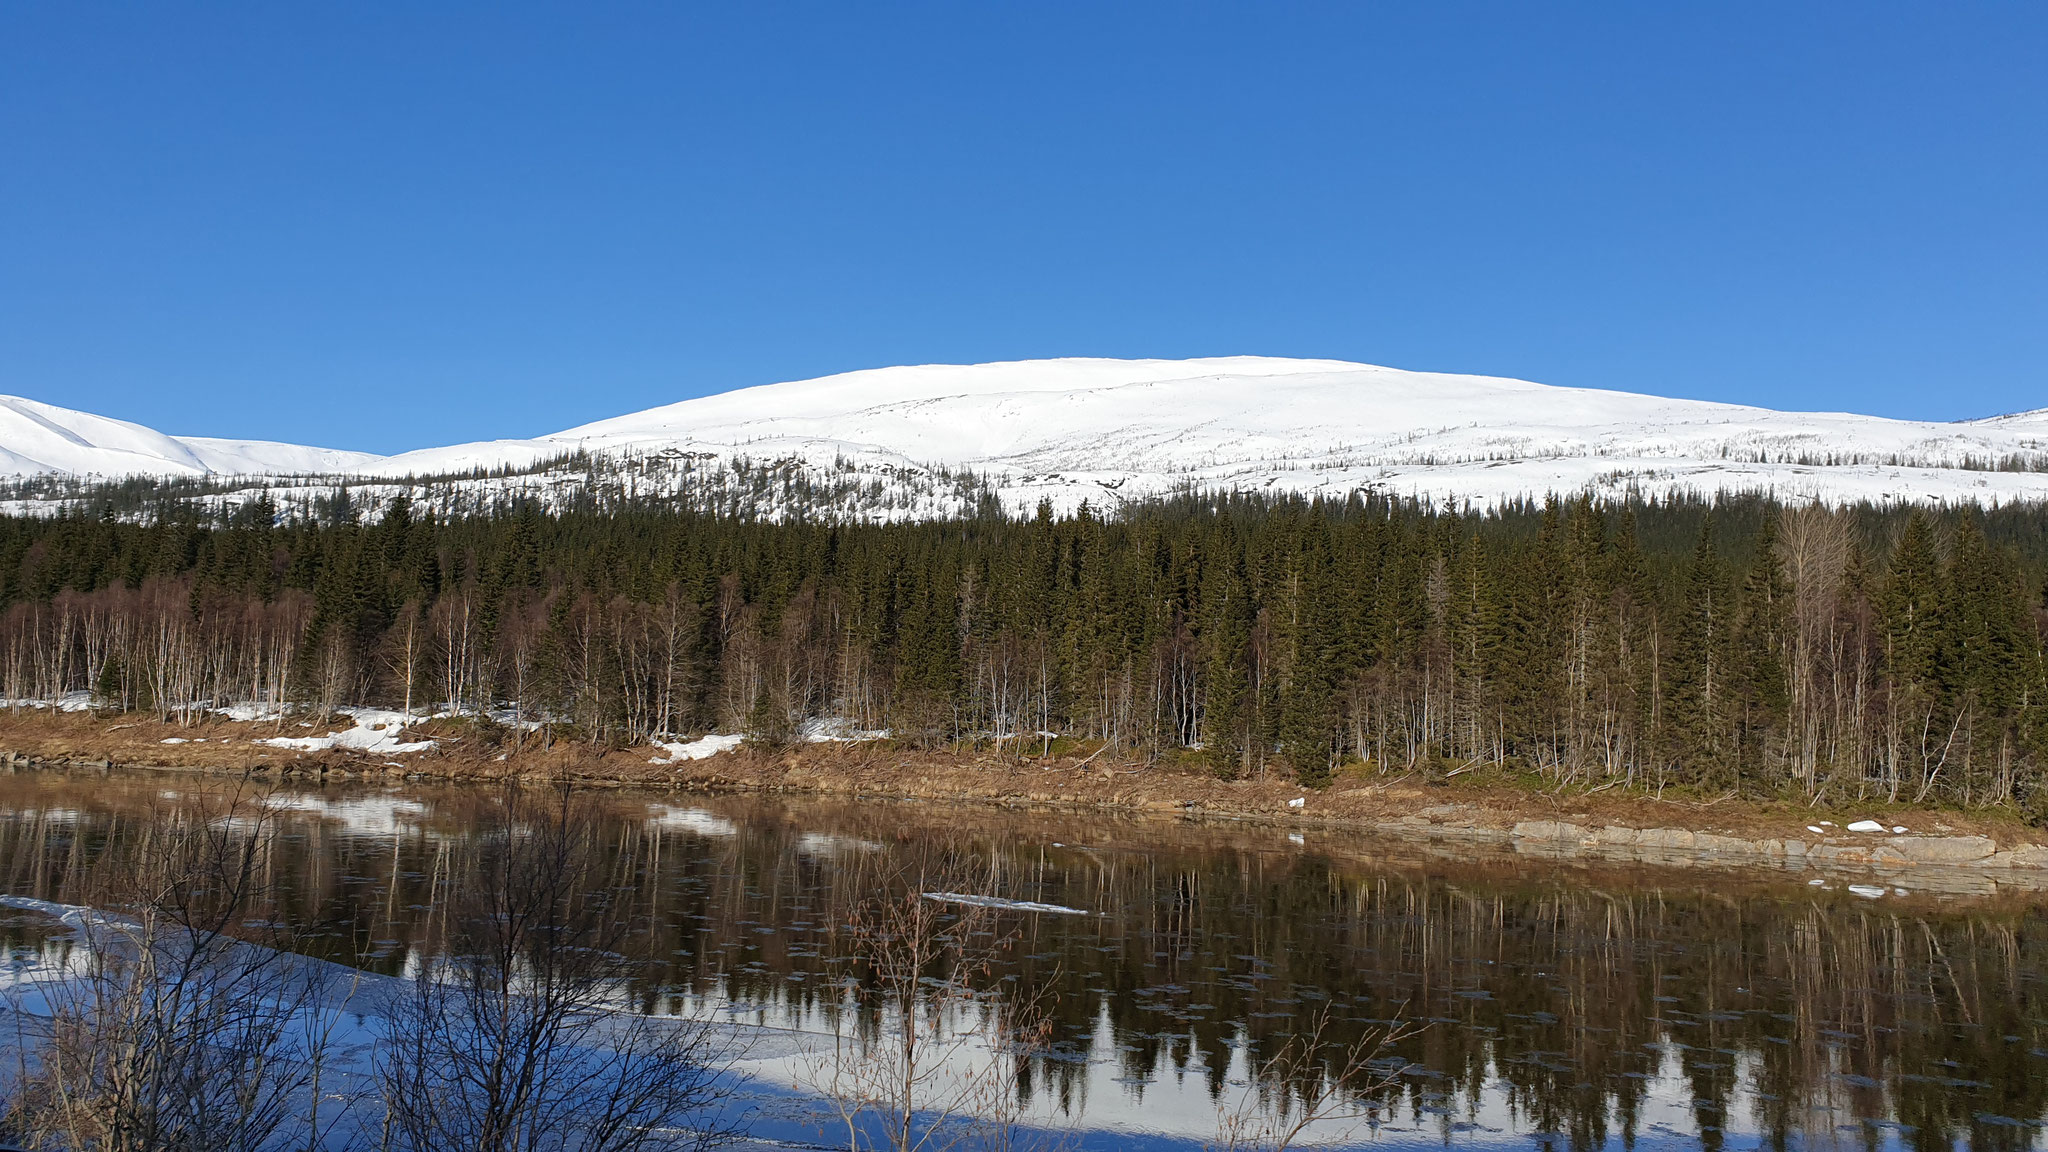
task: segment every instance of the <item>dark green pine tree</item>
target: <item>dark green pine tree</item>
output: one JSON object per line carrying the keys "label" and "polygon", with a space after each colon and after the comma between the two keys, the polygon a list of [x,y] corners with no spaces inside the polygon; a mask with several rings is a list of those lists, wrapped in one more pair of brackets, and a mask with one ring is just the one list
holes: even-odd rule
{"label": "dark green pine tree", "polygon": [[1990,792],[1995,803],[2011,799],[2015,787],[2011,761],[2029,725],[2026,713],[2033,705],[2038,649],[2018,573],[2006,551],[1991,547],[1973,518],[1966,517],[1958,524],[1941,622],[1941,640],[1935,656],[1936,680],[1960,727],[1968,732],[1970,755],[1954,774],[1965,805]]}
{"label": "dark green pine tree", "polygon": [[1729,650],[1735,620],[1724,567],[1713,549],[1711,516],[1703,523],[1677,608],[1670,662],[1665,677],[1665,708],[1668,718],[1666,755],[1680,781],[1720,790],[1737,781],[1728,746],[1726,716],[1729,703]]}
{"label": "dark green pine tree", "polygon": [[1205,654],[1204,694],[1205,702],[1201,734],[1205,754],[1214,772],[1226,779],[1241,778],[1253,765],[1256,749],[1252,742],[1252,698],[1248,675],[1250,636],[1254,614],[1242,543],[1233,526],[1227,520],[1212,538],[1202,599],[1207,613],[1200,640]]}
{"label": "dark green pine tree", "polygon": [[1776,518],[1766,515],[1755,538],[1753,558],[1744,580],[1742,601],[1729,670],[1728,717],[1732,721],[1734,745],[1730,757],[1739,788],[1746,782],[1778,786],[1785,782],[1775,774],[1782,766],[1783,756],[1774,756],[1790,702],[1785,659],[1790,625],[1791,591],[1778,556]]}
{"label": "dark green pine tree", "polygon": [[1283,688],[1279,732],[1282,751],[1297,780],[1305,786],[1319,789],[1330,781],[1335,751],[1333,686],[1330,665],[1331,638],[1337,629],[1334,589],[1328,588],[1331,565],[1331,544],[1328,519],[1319,515],[1310,517],[1299,530],[1299,548],[1288,591],[1288,646],[1292,659]]}

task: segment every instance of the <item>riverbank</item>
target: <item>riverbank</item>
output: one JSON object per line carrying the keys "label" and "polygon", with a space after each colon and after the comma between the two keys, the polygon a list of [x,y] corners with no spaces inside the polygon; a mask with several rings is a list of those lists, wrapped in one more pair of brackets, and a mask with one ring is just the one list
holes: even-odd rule
{"label": "riverbank", "polygon": [[1411,775],[1345,774],[1325,790],[1305,790],[1280,777],[1227,782],[1197,768],[1108,761],[1101,753],[1035,757],[907,748],[887,741],[802,744],[773,752],[742,746],[686,760],[661,747],[609,750],[438,720],[403,728],[366,721],[354,730],[357,746],[316,734],[304,725],[214,718],[195,725],[172,725],[144,717],[24,710],[0,714],[0,769],[153,769],[320,781],[377,780],[549,783],[707,792],[738,791],[1120,812],[1169,819],[1252,821],[1289,827],[1339,829],[1436,844],[1506,850],[1535,857],[1810,870],[1968,874],[1994,887],[2048,891],[2048,836],[2008,813],[1930,808],[1865,799],[1810,805],[1789,801],[1547,789],[1480,773],[1434,782]]}

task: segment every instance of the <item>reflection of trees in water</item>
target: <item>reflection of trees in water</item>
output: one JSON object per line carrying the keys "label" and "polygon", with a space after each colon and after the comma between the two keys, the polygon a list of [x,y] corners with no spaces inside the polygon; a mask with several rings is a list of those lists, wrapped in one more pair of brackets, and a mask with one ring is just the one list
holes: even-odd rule
{"label": "reflection of trees in water", "polygon": [[[1384,1097],[1389,1110],[1452,1124],[1483,1098],[1503,1102],[1525,1127],[1558,1133],[1579,1148],[1638,1133],[1653,1080],[1675,1072],[1710,1148],[1724,1124],[1754,1120],[1771,1144],[1832,1142],[1851,1118],[1892,1118],[1918,1129],[1908,1144],[2027,1147],[2034,1130],[2003,1121],[2039,1118],[2048,1106],[2048,973],[2038,909],[1990,905],[1952,911],[1738,883],[1621,876],[1611,883],[1442,865],[1397,867],[1245,847],[1243,836],[1147,829],[1142,851],[1051,849],[1021,816],[895,806],[707,802],[735,826],[684,831],[651,821],[643,797],[606,798],[612,819],[598,849],[606,885],[630,890],[646,955],[665,959],[666,974],[638,990],[645,1008],[665,1008],[681,988],[814,1017],[832,1007],[826,982],[859,891],[852,859],[907,841],[938,843],[981,860],[988,891],[1106,911],[1108,916],[1021,916],[1012,974],[1056,993],[1054,1049],[1032,1069],[1027,1086],[1073,1106],[1086,1101],[1081,1055],[1104,1043],[1137,1088],[1160,1077],[1201,1076],[1214,1094],[1240,1042],[1249,1066],[1268,1061],[1312,1014],[1329,1008],[1329,1038],[1348,1046],[1397,1013],[1437,1023],[1400,1043],[1394,1055],[1413,1066]],[[421,828],[359,836],[326,819],[301,819],[265,864],[287,895],[278,917],[304,925],[327,953],[394,974],[440,946],[442,894],[464,853],[486,851],[503,814],[488,791],[433,792]],[[10,890],[64,900],[81,852],[114,851],[137,830],[141,801],[125,804],[120,785],[9,778],[0,852]]]}

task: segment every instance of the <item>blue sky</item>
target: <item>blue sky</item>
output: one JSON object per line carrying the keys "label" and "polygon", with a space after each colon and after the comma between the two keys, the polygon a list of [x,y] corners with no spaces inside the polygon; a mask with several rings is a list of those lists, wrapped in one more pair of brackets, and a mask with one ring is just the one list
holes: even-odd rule
{"label": "blue sky", "polygon": [[1300,355],[1765,404],[1950,420],[2048,404],[2048,4],[1100,4],[40,4],[0,2],[0,389],[187,433],[284,439],[377,451],[546,431],[712,391],[865,367],[1055,356]]}

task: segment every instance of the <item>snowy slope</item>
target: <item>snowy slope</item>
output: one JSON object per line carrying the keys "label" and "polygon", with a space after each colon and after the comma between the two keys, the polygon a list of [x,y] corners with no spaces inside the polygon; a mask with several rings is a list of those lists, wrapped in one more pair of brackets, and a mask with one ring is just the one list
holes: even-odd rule
{"label": "snowy slope", "polygon": [[[1504,378],[1412,372],[1337,361],[1231,357],[1183,361],[1075,359],[877,369],[721,393],[541,436],[428,449],[385,458],[289,446],[167,437],[138,426],[18,400],[0,405],[0,471],[351,473],[399,484],[415,478],[532,467],[575,451],[588,452],[643,494],[672,490],[683,465],[779,462],[811,475],[849,477],[880,491],[902,491],[896,515],[950,510],[944,473],[982,477],[1012,510],[1029,510],[1042,496],[1067,509],[1088,498],[1099,506],[1188,487],[1348,494],[1359,489],[1485,505],[1504,498],[1583,492],[1770,492],[1786,498],[2010,501],[2048,498],[2048,410],[1961,424],[1903,421],[1843,413],[1800,413],[1629,393],[1557,387]],[[588,481],[570,468],[546,476],[462,480],[473,491],[495,486],[554,492]]]}
{"label": "snowy slope", "polygon": [[0,396],[0,475],[55,473],[112,477],[138,475],[201,475],[211,473],[327,473],[354,469],[381,459],[375,455],[268,442],[174,437],[137,424],[16,397]]}
{"label": "snowy slope", "polygon": [[1556,387],[1503,378],[1411,372],[1344,362],[1237,357],[1182,361],[1059,360],[879,369],[734,391],[606,420],[535,439],[459,446],[391,457],[370,469],[386,477],[528,464],[575,448],[623,454],[683,453],[806,461],[819,468],[850,460],[884,471],[936,466],[988,476],[1013,509],[1050,495],[1060,505],[1164,492],[1186,485],[1344,493],[1361,488],[1484,503],[1504,497],[1585,491],[1762,491],[1830,499],[1998,499],[2048,497],[2048,474],[1998,467],[2048,467],[2048,413],[1966,424],[1901,421],[1842,413],[1799,413],[1618,392]]}

